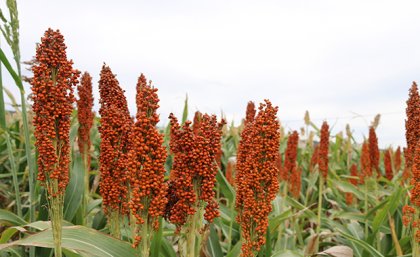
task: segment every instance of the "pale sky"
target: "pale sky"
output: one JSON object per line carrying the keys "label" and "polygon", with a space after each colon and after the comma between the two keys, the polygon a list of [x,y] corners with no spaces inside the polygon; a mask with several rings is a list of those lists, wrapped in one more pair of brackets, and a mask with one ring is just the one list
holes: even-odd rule
{"label": "pale sky", "polygon": [[360,141],[368,132],[368,126],[376,113],[383,114],[377,133],[381,147],[405,145],[404,126],[406,101],[412,81],[420,81],[420,1],[298,1],[236,1],[223,0],[201,1],[92,1],[37,1],[23,0],[18,2],[21,27],[21,42],[22,60],[29,60],[35,53],[35,45],[48,27],[60,29],[65,38],[69,57],[75,62],[74,67],[82,71],[87,71],[94,77],[95,109],[99,110],[97,82],[102,64],[106,62],[116,74],[121,86],[125,89],[131,112],[135,116],[135,86],[141,71],[159,90],[161,119],[165,124],[170,111],[181,116],[185,94],[189,96],[190,114],[197,110],[218,114],[223,111],[229,120],[238,123],[244,115],[246,105],[249,100],[260,102],[266,97],[279,107],[279,120],[288,129],[298,129],[303,125],[304,111],[309,110],[312,118],[319,125],[326,119],[333,128],[333,134],[345,128],[345,124],[350,123]]}

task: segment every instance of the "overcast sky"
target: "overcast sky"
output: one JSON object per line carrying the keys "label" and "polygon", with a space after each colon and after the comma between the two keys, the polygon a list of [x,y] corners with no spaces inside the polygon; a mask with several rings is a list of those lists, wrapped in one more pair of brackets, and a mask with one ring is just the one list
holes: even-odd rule
{"label": "overcast sky", "polygon": [[28,60],[35,54],[35,45],[48,27],[61,30],[68,47],[68,57],[74,60],[76,69],[90,72],[94,79],[95,109],[99,110],[97,82],[103,61],[109,65],[126,91],[130,109],[134,116],[135,86],[141,71],[159,90],[161,118],[165,123],[170,112],[181,115],[184,98],[188,93],[191,113],[196,110],[219,114],[222,110],[229,119],[238,122],[244,115],[246,104],[249,100],[259,102],[268,97],[274,104],[279,106],[279,120],[288,129],[298,129],[302,126],[305,110],[309,110],[312,118],[319,125],[326,119],[334,127],[333,134],[345,128],[345,123],[350,123],[359,139],[368,134],[368,126],[376,113],[383,114],[377,133],[381,147],[404,145],[404,125],[406,101],[411,83],[420,78],[420,1],[298,1],[235,1],[223,0],[201,1],[80,1],[38,1],[23,0],[18,2],[21,27],[21,42],[22,60]]}

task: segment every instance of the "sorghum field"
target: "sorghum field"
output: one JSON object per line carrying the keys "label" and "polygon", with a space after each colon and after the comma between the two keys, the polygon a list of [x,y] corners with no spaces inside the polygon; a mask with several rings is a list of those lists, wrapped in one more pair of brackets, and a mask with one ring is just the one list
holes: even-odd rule
{"label": "sorghum field", "polygon": [[[16,1],[10,0],[1,16],[2,43],[0,53],[1,64],[4,76],[11,76],[20,91],[21,104],[0,84],[0,256],[77,257],[81,256],[114,257],[145,256],[156,257],[194,256],[217,257],[225,256],[296,257],[306,256],[371,257],[420,256],[420,99],[417,84],[407,85],[406,120],[406,147],[379,149],[375,130],[381,122],[379,114],[366,129],[367,139],[361,142],[354,141],[350,124],[338,134],[331,134],[329,123],[315,124],[307,111],[304,117],[301,131],[287,131],[281,125],[277,104],[266,100],[261,103],[248,102],[247,110],[243,110],[243,123],[236,125],[212,114],[189,113],[186,99],[182,118],[171,114],[166,128],[159,125],[159,90],[139,71],[136,98],[125,95],[109,64],[103,64],[99,82],[92,81],[88,71],[79,71],[66,54],[65,36],[59,30],[47,29],[37,46],[33,61],[28,64],[33,74],[28,78],[22,78],[19,42],[19,23]],[[92,88],[97,82],[100,90],[100,113],[94,113]],[[127,102],[136,101],[137,113],[129,113]],[[16,104],[5,109],[5,97]],[[25,92],[23,84],[30,83],[31,92]],[[6,47],[14,56],[5,56]]]}

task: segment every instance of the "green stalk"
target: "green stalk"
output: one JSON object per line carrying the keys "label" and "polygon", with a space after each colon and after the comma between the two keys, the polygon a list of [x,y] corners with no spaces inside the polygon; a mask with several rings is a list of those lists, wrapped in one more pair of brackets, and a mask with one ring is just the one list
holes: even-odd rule
{"label": "green stalk", "polygon": [[[0,126],[5,132],[6,130],[6,118],[5,107],[3,90],[2,75],[2,66],[0,62]],[[1,44],[0,46],[1,48]]]}
{"label": "green stalk", "polygon": [[49,182],[49,186],[47,185],[49,189],[54,194],[58,194],[54,196],[48,195],[49,199],[50,207],[51,224],[52,228],[54,244],[54,257],[62,257],[62,248],[61,244],[62,238],[62,231],[63,209],[63,203],[64,199],[63,194],[57,193],[59,192],[58,183],[57,179],[53,179],[53,180]]}
{"label": "green stalk", "polygon": [[10,165],[11,167],[12,177],[15,193],[15,199],[16,203],[17,213],[19,217],[23,217],[22,214],[22,210],[20,193],[18,180],[17,175],[17,169],[15,160],[14,156],[11,142],[10,137],[8,132],[5,132],[6,139],[8,152]]}
{"label": "green stalk", "polygon": [[196,229],[196,223],[197,219],[196,216],[198,215],[199,211],[197,210],[194,215],[190,216],[191,222],[190,220],[189,226],[188,226],[186,231],[187,233],[186,249],[187,253],[186,252],[186,257],[195,257]]}
{"label": "green stalk", "polygon": [[321,227],[322,224],[321,223],[322,205],[323,189],[324,178],[323,178],[322,174],[320,174],[319,179],[319,186],[318,205],[317,222],[316,235],[317,233],[316,248],[316,252],[319,252],[320,237]]}
{"label": "green stalk", "polygon": [[81,224],[86,225],[87,223],[87,208],[90,195],[89,186],[89,180],[90,176],[89,171],[90,171],[89,162],[89,158],[88,145],[84,143],[83,150],[83,155],[82,153],[83,158],[84,176],[84,193],[82,209],[83,211],[83,223]]}
{"label": "green stalk", "polygon": [[368,187],[366,179],[365,182],[365,200],[364,198],[365,202],[365,228],[364,226],[365,239],[369,238],[368,237],[369,228],[368,227]]}
{"label": "green stalk", "polygon": [[141,257],[148,257],[150,254],[150,248],[151,242],[150,238],[152,234],[152,230],[150,226],[150,223],[148,219],[148,214],[146,213],[143,217],[144,223],[140,225],[141,235],[141,247],[140,251]]}
{"label": "green stalk", "polygon": [[388,218],[391,232],[392,240],[395,246],[396,252],[398,257],[403,256],[403,252],[399,242],[397,234],[395,228],[395,224],[394,219],[390,214],[388,211]]}
{"label": "green stalk", "polygon": [[[234,218],[233,214],[235,205],[235,202],[232,202],[230,206],[232,208],[230,208],[232,216],[230,217],[231,219],[229,226],[228,239],[227,237],[228,242],[232,242],[232,238],[233,226]],[[230,243],[228,244],[228,248],[227,252],[229,253],[232,247],[232,243]]]}
{"label": "green stalk", "polygon": [[119,218],[120,220],[119,210],[111,210],[109,216],[108,215],[109,220],[109,224],[110,234],[114,237],[118,239],[122,238],[121,237],[120,227],[120,223]]}

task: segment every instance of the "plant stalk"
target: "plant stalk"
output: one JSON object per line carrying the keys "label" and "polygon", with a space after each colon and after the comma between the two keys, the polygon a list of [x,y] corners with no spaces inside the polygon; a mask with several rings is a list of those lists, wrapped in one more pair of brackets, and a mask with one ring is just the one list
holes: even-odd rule
{"label": "plant stalk", "polygon": [[319,188],[318,203],[317,222],[316,235],[317,233],[316,246],[316,252],[319,252],[320,237],[321,227],[322,223],[321,225],[322,204],[323,190],[324,179],[322,175],[323,174],[320,174],[319,179]]}
{"label": "plant stalk", "polygon": [[365,238],[366,239],[368,238],[368,234],[369,230],[368,225],[368,194],[368,184],[365,177],[365,180],[365,211],[365,224],[364,228]]}
{"label": "plant stalk", "polygon": [[12,146],[9,133],[5,131],[7,145],[9,158],[10,165],[12,174],[12,178],[15,192],[15,199],[16,203],[17,213],[19,217],[23,217],[22,214],[22,210],[20,193],[18,180],[17,175],[17,169]]}
{"label": "plant stalk", "polygon": [[120,224],[119,218],[120,220],[119,210],[112,210],[110,211],[109,220],[109,224],[110,234],[114,237],[118,239],[122,238],[121,237]]}
{"label": "plant stalk", "polygon": [[82,204],[83,212],[83,225],[87,225],[87,215],[88,217],[87,208],[88,204],[90,195],[89,186],[89,180],[90,176],[89,171],[90,171],[89,162],[89,158],[88,145],[84,144],[83,148],[83,152],[82,157],[83,157],[84,177],[84,189],[83,206]]}
{"label": "plant stalk", "polygon": [[53,194],[58,194],[56,195],[49,195],[50,199],[50,208],[51,222],[53,234],[54,246],[54,253],[55,257],[62,257],[62,249],[61,245],[62,237],[62,231],[63,209],[63,202],[64,198],[62,193],[61,195],[59,192],[57,179],[53,179],[51,182],[52,190]]}

